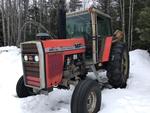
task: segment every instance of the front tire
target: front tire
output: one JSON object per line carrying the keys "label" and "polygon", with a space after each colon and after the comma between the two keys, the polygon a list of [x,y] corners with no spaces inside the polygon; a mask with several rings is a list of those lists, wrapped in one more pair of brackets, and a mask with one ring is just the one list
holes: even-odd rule
{"label": "front tire", "polygon": [[21,76],[17,83],[16,88],[16,92],[18,97],[21,98],[22,98],[34,95],[33,90],[32,88],[29,88],[25,86],[23,76]]}
{"label": "front tire", "polygon": [[95,80],[85,79],[87,80],[80,81],[76,87],[72,96],[71,105],[71,113],[96,113],[100,110],[101,102],[101,89],[98,83],[99,82],[93,81]]}

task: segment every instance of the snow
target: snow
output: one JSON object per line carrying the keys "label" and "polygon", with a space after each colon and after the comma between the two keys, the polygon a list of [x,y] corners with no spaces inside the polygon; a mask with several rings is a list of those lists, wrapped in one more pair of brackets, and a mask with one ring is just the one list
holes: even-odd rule
{"label": "snow", "polygon": [[[71,96],[73,91],[73,87],[71,90],[62,90],[56,89],[52,92],[47,95],[40,95],[29,97],[23,99],[17,98],[15,88],[17,81],[22,74],[22,68],[20,51],[21,50],[16,47],[4,47],[0,48],[0,104],[1,108],[0,109],[0,113],[11,113],[9,112],[16,113],[70,113],[70,104]],[[98,113],[149,113],[150,111],[150,57],[148,53],[146,51],[142,50],[135,50],[131,52],[130,53],[130,77],[128,81],[128,84],[126,89],[104,89],[102,92],[102,102],[101,111]]]}
{"label": "snow", "polygon": [[97,8],[100,7],[101,7],[101,5],[98,1],[94,0],[82,0],[83,8],[83,9],[87,9],[93,7]]}

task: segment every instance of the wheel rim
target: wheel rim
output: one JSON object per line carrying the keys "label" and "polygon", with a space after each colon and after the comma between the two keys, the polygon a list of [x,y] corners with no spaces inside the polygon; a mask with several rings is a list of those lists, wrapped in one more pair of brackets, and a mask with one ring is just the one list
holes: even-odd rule
{"label": "wheel rim", "polygon": [[128,56],[126,51],[123,52],[122,62],[121,71],[123,74],[123,79],[126,81],[128,77]]}
{"label": "wheel rim", "polygon": [[87,107],[88,113],[93,113],[96,107],[97,99],[96,93],[92,91],[92,93],[91,91],[89,95],[88,96],[87,103]]}

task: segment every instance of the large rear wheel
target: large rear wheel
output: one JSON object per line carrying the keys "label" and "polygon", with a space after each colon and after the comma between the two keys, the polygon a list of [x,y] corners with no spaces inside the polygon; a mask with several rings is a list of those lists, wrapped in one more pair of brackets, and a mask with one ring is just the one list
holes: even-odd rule
{"label": "large rear wheel", "polygon": [[112,45],[111,54],[110,60],[107,65],[107,76],[109,80],[109,82],[113,87],[118,88],[125,88],[127,84],[127,80],[129,77],[129,52],[127,47],[125,43],[121,42],[117,42]]}
{"label": "large rear wheel", "polygon": [[80,81],[78,85],[76,87],[73,94],[71,104],[71,113],[96,113],[100,110],[101,102],[101,89],[98,83],[99,82],[93,81],[95,80],[85,79],[87,80]]}

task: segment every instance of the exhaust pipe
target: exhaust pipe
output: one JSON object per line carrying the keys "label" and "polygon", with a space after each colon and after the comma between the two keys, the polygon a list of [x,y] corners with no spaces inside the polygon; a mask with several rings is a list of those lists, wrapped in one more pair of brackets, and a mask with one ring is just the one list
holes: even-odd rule
{"label": "exhaust pipe", "polygon": [[58,39],[65,39],[66,37],[66,11],[65,6],[66,0],[59,0],[59,3],[57,11],[57,23],[58,29],[57,27],[58,31]]}

